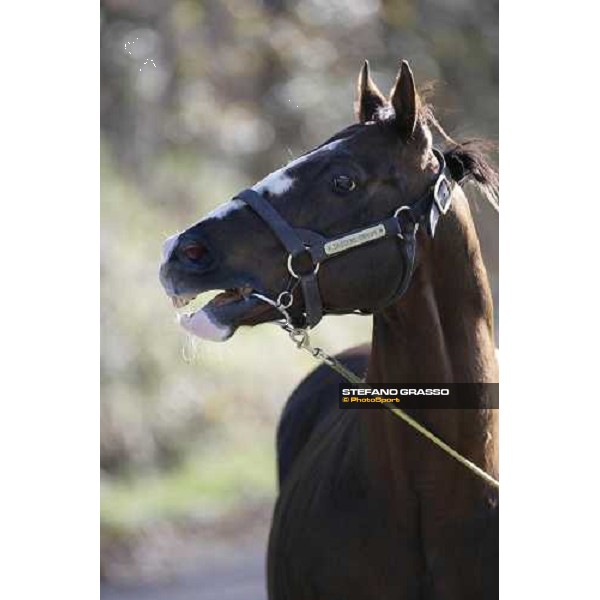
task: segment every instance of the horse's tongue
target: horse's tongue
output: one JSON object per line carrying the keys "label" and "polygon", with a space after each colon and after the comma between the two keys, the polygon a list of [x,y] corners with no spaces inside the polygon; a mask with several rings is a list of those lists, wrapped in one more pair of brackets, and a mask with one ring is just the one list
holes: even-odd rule
{"label": "horse's tongue", "polygon": [[179,315],[179,323],[186,331],[203,339],[213,341],[226,341],[233,333],[233,328],[226,325],[215,323],[203,308],[202,309],[190,315]]}
{"label": "horse's tongue", "polygon": [[218,306],[243,299],[242,294],[239,289],[231,289],[220,293],[216,296],[215,296],[211,302],[211,305]]}

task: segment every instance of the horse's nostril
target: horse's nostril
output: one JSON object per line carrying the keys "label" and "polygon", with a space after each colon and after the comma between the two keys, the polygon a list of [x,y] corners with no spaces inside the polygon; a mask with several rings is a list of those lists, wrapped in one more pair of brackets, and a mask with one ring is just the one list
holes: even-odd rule
{"label": "horse's nostril", "polygon": [[192,242],[194,243],[189,243],[182,248],[182,252],[185,257],[190,260],[194,261],[198,261],[202,259],[208,252],[207,248],[200,243],[196,242]]}

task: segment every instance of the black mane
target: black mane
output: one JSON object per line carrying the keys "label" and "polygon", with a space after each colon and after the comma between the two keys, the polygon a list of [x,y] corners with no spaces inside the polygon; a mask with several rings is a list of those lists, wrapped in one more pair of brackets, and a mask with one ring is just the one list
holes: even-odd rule
{"label": "black mane", "polygon": [[[497,209],[499,192],[499,179],[497,170],[491,162],[489,155],[495,148],[495,143],[482,139],[469,139],[459,142],[450,137],[437,120],[432,105],[421,101],[418,111],[419,121],[422,127],[432,129],[439,134],[444,143],[443,151],[447,165],[454,180],[461,186],[470,181],[477,186],[488,201]],[[389,103],[377,110],[377,122],[386,125],[392,123],[395,117],[393,108]]]}
{"label": "black mane", "polygon": [[489,154],[496,147],[493,142],[482,139],[469,139],[459,142],[450,137],[443,128],[436,118],[431,105],[423,104],[419,111],[421,122],[436,131],[444,141],[444,157],[454,180],[461,185],[468,182],[472,182],[477,186],[488,201],[497,209],[499,192],[499,179],[497,170],[491,162]]}

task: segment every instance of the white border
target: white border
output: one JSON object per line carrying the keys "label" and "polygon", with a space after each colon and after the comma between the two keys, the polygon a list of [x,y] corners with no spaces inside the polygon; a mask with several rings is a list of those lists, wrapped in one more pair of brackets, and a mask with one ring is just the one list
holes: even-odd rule
{"label": "white border", "polygon": [[540,2],[525,3],[501,2],[500,31],[501,180],[500,281],[502,313],[501,390],[501,598],[592,598],[596,590],[598,522],[597,498],[599,395],[594,377],[598,372],[598,216],[600,200],[595,183],[597,172],[597,16],[582,2],[555,5]]}
{"label": "white border", "polygon": [[3,33],[0,39],[2,62],[2,194],[0,223],[2,248],[0,331],[2,350],[0,385],[1,424],[0,445],[2,489],[0,496],[2,563],[0,598],[78,599],[98,597],[99,514],[99,367],[99,30],[98,7],[95,3],[73,1],[60,3],[8,3],[2,6]]}
{"label": "white border", "polygon": [[[98,184],[99,42],[97,8],[92,2],[61,3],[10,3],[3,7],[2,140],[3,155],[1,236],[3,253],[0,334],[2,340],[1,421],[3,574],[0,580],[0,597],[84,599],[98,595],[98,308],[99,188]],[[504,3],[501,12],[501,212],[502,392],[501,471],[502,491],[501,592],[503,598],[591,598],[596,588],[598,524],[596,482],[598,468],[597,353],[598,276],[597,107],[597,19],[582,1],[561,4],[553,14],[549,3]]]}

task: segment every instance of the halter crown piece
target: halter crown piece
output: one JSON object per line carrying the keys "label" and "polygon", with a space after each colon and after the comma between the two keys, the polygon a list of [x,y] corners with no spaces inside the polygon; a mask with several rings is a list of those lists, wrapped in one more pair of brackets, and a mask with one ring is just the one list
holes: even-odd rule
{"label": "halter crown piece", "polygon": [[419,225],[425,226],[428,235],[433,238],[439,217],[447,213],[451,205],[452,190],[451,177],[447,169],[443,153],[434,147],[433,151],[440,165],[434,181],[423,195],[413,204],[400,206],[390,217],[363,228],[354,230],[335,238],[327,238],[312,230],[293,228],[264,197],[253,190],[247,188],[234,198],[245,202],[262,219],[288,252],[287,267],[290,277],[290,285],[279,296],[278,303],[287,309],[293,303],[292,286],[300,285],[304,301],[304,314],[300,317],[302,322],[293,323],[299,327],[314,328],[323,317],[324,311],[318,284],[317,274],[321,263],[343,253],[363,245],[391,237],[397,238],[405,267],[401,280],[389,303],[397,299],[406,292],[413,270],[416,251],[416,235]]}

